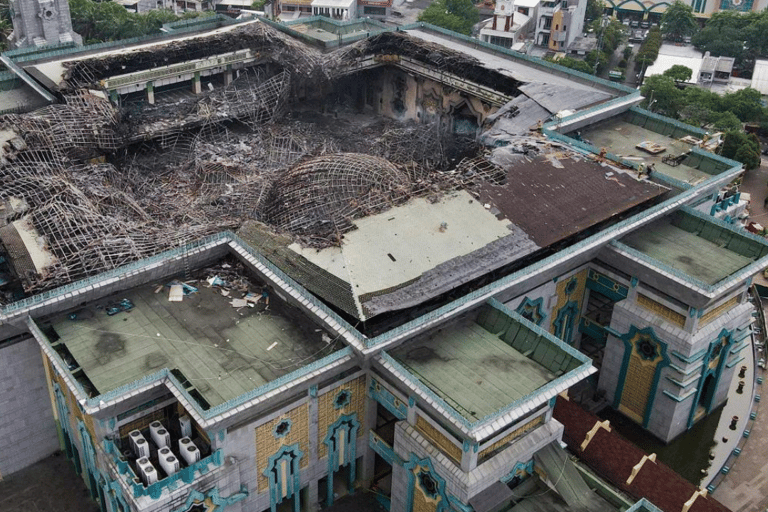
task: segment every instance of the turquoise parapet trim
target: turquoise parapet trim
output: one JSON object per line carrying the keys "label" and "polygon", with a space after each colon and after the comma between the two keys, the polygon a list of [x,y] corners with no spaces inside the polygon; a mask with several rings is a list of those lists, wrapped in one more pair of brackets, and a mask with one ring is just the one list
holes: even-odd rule
{"label": "turquoise parapet trim", "polygon": [[[204,412],[203,416],[208,419],[212,418],[226,411],[239,406],[248,401],[259,397],[292,381],[316,371],[326,366],[352,355],[352,347],[347,347],[307,365],[299,369],[284,375],[236,398],[212,408]],[[183,390],[183,386],[176,381],[178,386]],[[172,380],[176,379],[171,374]]]}
{"label": "turquoise parapet trim", "polygon": [[678,179],[669,176],[658,170],[657,170],[649,175],[653,180],[658,181],[680,190],[687,190],[693,188],[693,185]]}
{"label": "turquoise parapet trim", "polygon": [[67,294],[81,291],[90,286],[97,286],[110,280],[124,277],[130,273],[144,270],[146,268],[172,258],[182,256],[191,250],[203,247],[217,242],[222,245],[228,243],[234,235],[230,232],[222,232],[217,234],[199,239],[184,246],[168,250],[157,254],[98,274],[94,276],[73,282],[68,284],[9,304],[0,309],[0,317],[11,314],[16,311],[40,304],[48,300],[60,297]]}
{"label": "turquoise parapet trim", "polygon": [[375,379],[372,379],[368,389],[368,393],[369,397],[375,400],[382,405],[399,420],[407,419],[408,405],[393,395],[386,387],[382,385]]}
{"label": "turquoise parapet trim", "polygon": [[651,502],[644,498],[643,498],[625,512],[663,512],[663,511],[651,503]]}
{"label": "turquoise parapet trim", "polygon": [[726,363],[726,368],[731,368],[744,361],[745,359],[745,357],[741,357],[737,359],[727,364]]}
{"label": "turquoise parapet trim", "polygon": [[[397,29],[389,27],[378,21],[368,18],[359,18],[355,20],[343,21],[339,21],[329,18],[321,16],[313,16],[308,18],[302,18],[278,23],[263,17],[258,17],[260,21],[267,24],[280,31],[302,40],[310,44],[319,45],[325,48],[337,47],[341,45],[365,39],[371,36],[386,32],[391,32]],[[357,33],[337,34],[337,38],[328,41],[318,39],[293,29],[291,25],[310,24],[320,22],[324,24],[334,25],[338,29],[343,29],[350,26],[360,25],[363,21],[376,27],[371,30],[361,31]]]}
{"label": "turquoise parapet trim", "polygon": [[391,465],[403,465],[404,462],[394,451],[392,447],[372,430],[369,430],[369,447]]}
{"label": "turquoise parapet trim", "polygon": [[487,304],[505,313],[515,320],[524,324],[538,335],[545,338],[582,363],[580,366],[556,378],[548,383],[491,414],[472,422],[468,420],[458,411],[430,388],[424,384],[408,370],[383,350],[378,354],[381,358],[403,375],[411,376],[406,385],[419,390],[448,412],[452,418],[461,424],[466,428],[471,430],[484,424],[488,423],[559,386],[568,380],[573,376],[589,369],[592,365],[591,359],[538,326],[506,307],[496,299],[489,299]]}
{"label": "turquoise parapet trim", "polygon": [[[13,61],[19,63],[32,60],[47,59],[58,57],[74,57],[80,54],[100,50],[122,48],[130,44],[160,42],[169,38],[168,34],[156,34],[158,35],[143,36],[82,46],[74,46],[70,44],[52,45],[29,51],[29,49],[20,49],[8,51],[5,55],[11,57]],[[183,20],[167,24],[171,27],[172,37],[176,37],[182,33],[200,31],[206,25],[215,25],[209,28],[216,28],[229,25],[244,23],[248,21],[238,21],[220,14],[200,18],[205,21],[194,24],[194,20]]]}
{"label": "turquoise parapet trim", "polygon": [[[709,293],[713,293],[719,288],[723,287],[726,283],[740,279],[745,275],[752,275],[762,269],[764,265],[761,258],[736,272],[711,285],[689,275],[677,269],[659,261],[617,240],[613,240],[609,244],[646,263],[674,276]],[[754,241],[767,248],[768,242],[762,237],[737,228],[730,223],[713,217],[688,206],[681,206],[680,211],[686,214],[700,219],[729,231],[737,235]]]}
{"label": "turquoise parapet trim", "polygon": [[672,275],[690,284],[707,291],[711,291],[715,289],[715,285],[710,285],[677,269],[659,261],[617,240],[614,240],[609,243],[617,249],[628,254],[633,257],[639,259],[647,264]]}
{"label": "turquoise parapet trim", "polygon": [[632,95],[639,94],[638,90],[618,83],[609,81],[592,75],[581,72],[553,63],[534,57],[530,56],[467,36],[449,30],[441,27],[422,22],[418,22],[399,27],[398,31],[406,31],[414,29],[424,29],[442,34],[461,41],[470,44],[476,48],[482,48],[496,54],[503,54],[516,60],[523,61],[548,70],[567,74],[614,90]]}
{"label": "turquoise parapet trim", "polygon": [[210,499],[215,508],[209,509],[208,512],[219,512],[224,510],[227,506],[238,502],[246,498],[249,494],[246,486],[242,485],[239,492],[232,494],[227,498],[223,498],[220,493],[219,489],[215,487],[207,491],[205,494],[197,490],[192,489],[184,505],[172,510],[171,512],[186,512],[196,503],[202,503],[208,499]]}
{"label": "turquoise parapet trim", "polygon": [[694,136],[698,138],[703,138],[707,131],[676,120],[650,111],[637,106],[634,106],[628,110],[632,113],[638,114],[663,123],[685,132],[686,134]]}

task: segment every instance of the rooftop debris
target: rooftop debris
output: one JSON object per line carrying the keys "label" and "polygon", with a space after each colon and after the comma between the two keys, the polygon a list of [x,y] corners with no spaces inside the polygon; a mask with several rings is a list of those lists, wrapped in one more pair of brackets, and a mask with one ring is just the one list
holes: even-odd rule
{"label": "rooftop debris", "polygon": [[[50,264],[41,272],[16,269],[26,293],[34,293],[94,275],[254,220],[311,247],[338,245],[355,218],[379,212],[417,196],[437,199],[446,191],[473,187],[484,179],[503,180],[503,171],[489,160],[471,137],[450,134],[436,124],[403,123],[378,117],[334,103],[331,111],[309,101],[290,102],[299,88],[321,88],[350,72],[349,62],[357,56],[398,53],[482,83],[515,89],[516,81],[481,66],[469,56],[399,33],[382,34],[325,55],[260,22],[210,36],[172,41],[158,48],[127,50],[70,62],[62,89],[65,101],[30,113],[0,116],[0,226],[23,220],[37,231],[37,250],[48,253]],[[243,48],[255,49],[262,58],[227,85],[195,95],[180,91],[156,95],[157,104],[127,101],[118,109],[98,87],[103,78],[228,52]],[[545,143],[536,135],[520,138],[520,154],[536,153]],[[13,299],[0,294],[0,304]],[[0,244],[8,244],[1,228]]]}

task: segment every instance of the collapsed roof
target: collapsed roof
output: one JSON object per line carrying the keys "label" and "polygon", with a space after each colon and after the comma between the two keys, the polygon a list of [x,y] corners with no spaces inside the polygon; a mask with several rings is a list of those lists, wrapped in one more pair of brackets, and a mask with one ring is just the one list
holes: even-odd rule
{"label": "collapsed roof", "polygon": [[[325,55],[264,23],[250,23],[236,28],[63,62],[64,78],[57,82],[65,102],[30,113],[2,118],[3,150],[0,165],[0,220],[5,219],[0,239],[16,257],[12,258],[27,293],[48,289],[146,257],[224,229],[235,229],[252,220],[241,234],[300,282],[341,310],[360,319],[416,305],[529,256],[661,196],[667,189],[620,172],[608,179],[608,169],[527,132],[532,122],[561,107],[570,87],[560,76],[547,83],[518,81],[520,62],[503,69],[485,55],[479,58],[423,38],[399,32],[383,33]],[[510,144],[492,152],[479,148],[473,140],[449,133],[434,123],[406,124],[337,109],[331,118],[294,101],[296,88],[331,86],[371,55],[378,67],[409,58],[423,66],[464,77],[515,99],[493,118],[493,145]],[[131,101],[117,109],[97,87],[107,78],[243,48],[255,49],[259,58],[229,85],[194,95],[159,96],[155,105]],[[583,106],[612,97],[608,92],[578,84],[572,97]],[[585,211],[583,207],[594,187],[610,188],[610,200]],[[382,235],[399,238],[397,251],[388,248]],[[399,222],[406,231],[390,229]],[[530,76],[547,77],[540,69]],[[235,127],[224,121],[241,120]]]}

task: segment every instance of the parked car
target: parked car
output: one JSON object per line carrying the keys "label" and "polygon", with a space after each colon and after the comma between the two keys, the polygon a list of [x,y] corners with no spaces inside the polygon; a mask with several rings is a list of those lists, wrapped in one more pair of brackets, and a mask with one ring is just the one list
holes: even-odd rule
{"label": "parked car", "polygon": [[633,20],[632,22],[631,20],[630,26],[633,28],[638,28],[639,26],[639,21],[635,20]]}
{"label": "parked car", "polygon": [[650,27],[650,22],[646,21],[642,21],[639,26],[644,29],[649,29]]}

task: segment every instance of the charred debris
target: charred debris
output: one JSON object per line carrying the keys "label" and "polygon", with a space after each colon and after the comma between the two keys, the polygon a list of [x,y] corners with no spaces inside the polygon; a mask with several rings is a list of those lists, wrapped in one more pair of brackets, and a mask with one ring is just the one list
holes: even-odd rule
{"label": "charred debris", "polygon": [[[384,33],[326,55],[266,25],[257,23],[224,34],[167,43],[161,51],[154,49],[74,61],[68,69],[61,90],[63,102],[26,114],[0,117],[0,237],[8,259],[0,272],[0,305],[20,298],[2,283],[20,282],[25,294],[35,293],[127,264],[223,230],[236,230],[244,221],[258,221],[306,246],[323,247],[339,244],[354,219],[389,208],[416,196],[437,198],[448,191],[469,188],[482,179],[503,179],[503,172],[484,158],[484,151],[473,139],[446,133],[434,124],[402,123],[363,112],[343,102],[330,105],[293,98],[299,87],[322,89],[348,73],[348,62],[363,55],[403,52],[446,71],[498,86],[498,73],[481,67],[473,58],[401,33]],[[160,96],[156,105],[126,102],[118,109],[99,88],[99,79],[112,75],[248,47],[265,57],[259,64],[243,72],[228,86],[196,94]],[[31,233],[48,259],[45,269],[32,265],[24,253],[21,232]],[[520,152],[535,152],[546,142],[533,136],[521,139]],[[513,80],[505,77],[509,94],[517,87]]]}

